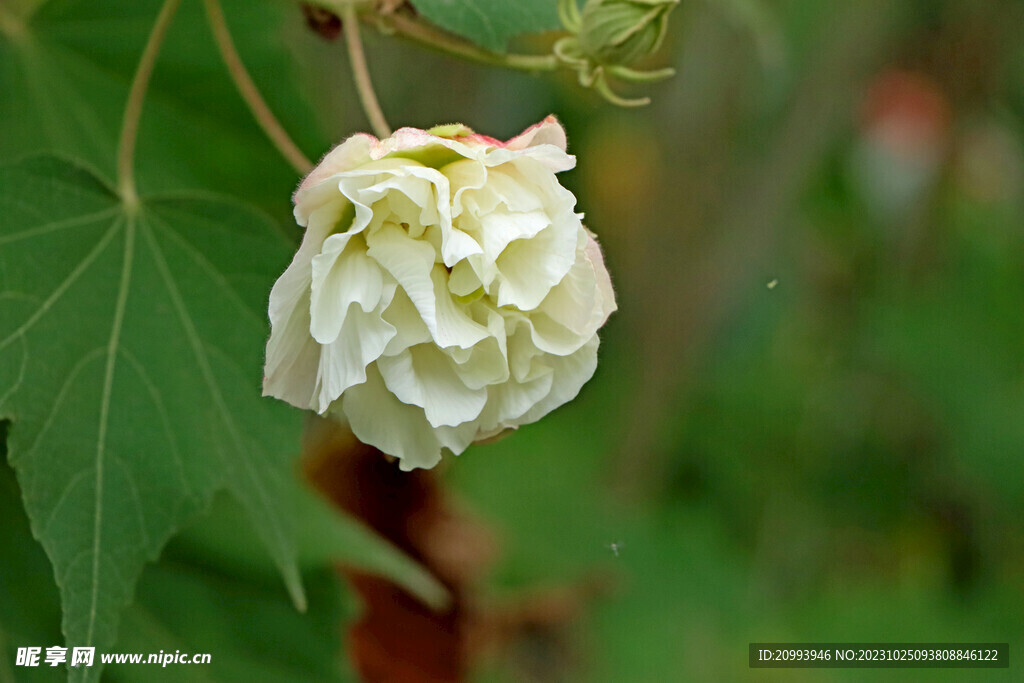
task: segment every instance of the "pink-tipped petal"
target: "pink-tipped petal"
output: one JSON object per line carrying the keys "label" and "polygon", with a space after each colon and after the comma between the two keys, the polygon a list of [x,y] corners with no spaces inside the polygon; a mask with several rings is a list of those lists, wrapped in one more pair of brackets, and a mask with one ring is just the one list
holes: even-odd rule
{"label": "pink-tipped petal", "polygon": [[552,145],[558,148],[563,152],[567,150],[567,139],[564,129],[554,115],[548,115],[544,120],[526,129],[519,135],[509,140],[503,145],[506,149],[517,150],[539,145]]}
{"label": "pink-tipped petal", "polygon": [[317,165],[302,181],[298,189],[302,190],[317,185],[333,175],[351,170],[365,163],[371,159],[370,151],[374,145],[379,144],[378,140],[372,135],[360,133],[348,138],[328,152]]}

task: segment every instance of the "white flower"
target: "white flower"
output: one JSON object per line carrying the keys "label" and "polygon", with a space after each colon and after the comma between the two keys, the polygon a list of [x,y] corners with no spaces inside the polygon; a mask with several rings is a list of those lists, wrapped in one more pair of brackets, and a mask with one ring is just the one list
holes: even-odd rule
{"label": "white flower", "polygon": [[574,167],[560,123],[551,116],[504,144],[455,124],[426,131],[404,127],[382,142],[366,134],[353,136],[331,151],[301,184],[295,195],[295,218],[307,230],[298,252],[271,292],[269,312],[272,330],[268,346],[263,392],[300,407],[346,419],[359,439],[399,458],[402,469],[435,466],[443,446],[458,455],[471,443],[536,420],[573,398],[595,371],[599,330],[615,307],[614,296],[598,245],[574,210],[576,198],[559,184],[554,174]]}

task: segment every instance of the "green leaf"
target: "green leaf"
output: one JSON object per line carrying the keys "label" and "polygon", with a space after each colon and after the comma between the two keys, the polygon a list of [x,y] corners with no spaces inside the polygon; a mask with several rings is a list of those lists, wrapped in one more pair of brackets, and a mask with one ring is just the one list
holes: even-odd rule
{"label": "green leaf", "polygon": [[124,634],[116,645],[116,652],[211,654],[210,664],[170,664],[166,667],[111,664],[103,677],[112,681],[143,683],[147,681],[194,683],[199,682],[238,683],[294,681],[338,682],[353,679],[341,668],[342,619],[354,610],[343,602],[344,591],[337,573],[325,568],[302,575],[311,596],[309,612],[298,614],[274,586],[174,558],[163,558],[160,563],[146,569],[139,583],[138,601],[126,610]]}
{"label": "green leaf", "polygon": [[[292,489],[289,499],[281,501],[302,523],[297,529],[296,541],[300,568],[311,569],[338,563],[388,578],[432,607],[444,607],[449,599],[447,589],[428,571],[359,521],[339,512],[317,494],[296,484]],[[228,497],[217,496],[211,513],[184,531],[173,541],[172,546],[183,555],[202,558],[236,574],[251,574],[265,577],[274,571],[260,551],[253,532],[245,526],[245,511]]]}
{"label": "green leaf", "polygon": [[266,337],[265,300],[273,279],[285,266],[291,250],[268,219],[240,204],[201,195],[152,197],[132,210],[89,169],[55,157],[36,157],[0,167],[0,419],[9,419],[8,458],[17,472],[33,531],[52,561],[64,608],[63,629],[68,645],[107,647],[115,641],[119,612],[130,600],[138,573],[182,524],[207,505],[214,491],[226,486],[242,504],[276,562],[296,603],[302,605],[294,525],[278,504],[293,476],[289,465],[299,446],[301,414],[260,396],[263,341]]}
{"label": "green leaf", "polygon": [[[17,648],[22,647],[44,647],[60,644],[60,603],[46,556],[31,535],[13,472],[5,464],[0,464],[0,536],[3,540],[3,559],[0,563],[0,584],[3,588],[3,597],[0,601],[0,681],[53,681],[52,672],[39,669],[15,667]],[[4,455],[5,422],[0,422],[0,456]]]}
{"label": "green leaf", "polygon": [[504,50],[509,39],[520,34],[560,29],[556,0],[518,0],[511,2],[504,0],[411,0],[416,9],[431,21],[486,48],[496,51]]}
{"label": "green leaf", "polygon": [[[0,160],[9,160],[31,152],[55,152],[83,160],[97,167],[107,177],[113,177],[117,140],[127,94],[135,68],[160,4],[159,0],[49,0],[29,16],[18,18],[21,29],[14,34],[0,30]],[[138,137],[137,174],[142,193],[199,187],[246,199],[282,218],[288,215],[288,197],[299,179],[260,130],[229,77],[208,28],[201,2],[184,2],[173,21],[150,83]],[[315,114],[302,94],[299,75],[285,43],[284,32],[302,34],[302,16],[296,4],[223,0],[224,10],[240,54],[273,111],[312,158],[330,147]],[[14,14],[18,9],[5,7],[8,0],[0,0],[0,13]]]}

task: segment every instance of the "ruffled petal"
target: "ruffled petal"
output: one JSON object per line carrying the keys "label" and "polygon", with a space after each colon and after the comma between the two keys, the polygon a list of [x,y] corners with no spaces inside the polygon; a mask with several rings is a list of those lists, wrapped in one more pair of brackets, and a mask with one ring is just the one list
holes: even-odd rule
{"label": "ruffled petal", "polygon": [[302,181],[293,198],[296,210],[296,217],[300,225],[305,225],[305,221],[298,218],[301,214],[300,209],[307,203],[307,191],[323,183],[329,178],[338,174],[349,171],[371,160],[370,151],[377,138],[366,134],[357,134],[348,138],[328,152],[317,165]]}
{"label": "ruffled petal", "polygon": [[383,319],[395,328],[396,334],[384,351],[384,355],[394,355],[414,345],[431,341],[432,337],[430,331],[424,323],[419,313],[403,289],[398,288],[393,299],[383,314]]}
{"label": "ruffled petal", "polygon": [[366,255],[365,245],[360,235],[342,234],[335,234],[325,241],[321,253],[314,257],[311,264],[311,317],[310,332],[320,344],[329,344],[335,341],[344,325],[350,306],[356,304],[366,313],[376,309],[381,301],[384,285],[383,273],[378,263]]}
{"label": "ruffled petal", "polygon": [[509,428],[514,428],[528,421],[522,418],[530,409],[551,393],[554,377],[553,371],[548,366],[544,372],[530,381],[523,383],[512,381],[488,387],[488,404],[480,418],[482,434],[480,438],[488,438]]}
{"label": "ruffled petal", "polygon": [[519,135],[509,140],[504,146],[508,149],[517,150],[539,145],[552,145],[564,152],[567,148],[567,137],[563,128],[555,116],[549,114],[544,120],[527,128]]}
{"label": "ruffled petal", "polygon": [[430,274],[434,266],[435,254],[433,247],[428,243],[412,239],[400,228],[393,224],[386,224],[379,230],[367,236],[368,255],[393,277],[408,296],[427,326],[432,329],[436,327],[436,319],[433,286]]}
{"label": "ruffled petal", "polygon": [[453,362],[433,344],[420,344],[393,356],[382,357],[377,364],[388,389],[402,402],[422,407],[427,419],[433,427],[456,426],[473,420],[478,417],[487,399],[487,392],[483,389],[470,389],[455,370]]}
{"label": "ruffled petal", "polygon": [[585,229],[587,234],[587,241],[585,249],[586,258],[594,272],[598,290],[601,301],[600,312],[598,316],[598,327],[602,327],[611,314],[617,310],[617,305],[609,273],[605,265],[601,248],[592,233]]}
{"label": "ruffled petal", "polygon": [[564,278],[575,261],[577,230],[563,226],[554,225],[540,231],[533,239],[515,240],[507,246],[495,262],[500,274],[498,279],[497,306],[514,306],[520,310],[527,311],[535,309],[548,294],[552,288]]}
{"label": "ruffled petal", "polygon": [[[288,297],[279,290],[276,302],[278,309],[267,346],[262,395],[275,397],[301,409],[316,408],[315,397],[319,364],[320,347],[309,334],[308,291],[296,291],[294,298]],[[289,307],[286,314],[279,309]]]}
{"label": "ruffled petal", "polygon": [[486,256],[496,262],[508,245],[517,240],[528,240],[537,236],[540,231],[550,226],[551,222],[547,214],[542,210],[537,210],[525,212],[513,212],[497,210],[483,216],[480,221],[480,229],[483,239],[483,249]]}
{"label": "ruffled petal", "polygon": [[[366,367],[382,356],[388,344],[396,335],[396,328],[381,318],[380,311],[366,312],[354,306],[335,340],[320,346],[321,351],[318,378],[319,390],[317,411],[322,413],[349,388],[366,381]],[[387,300],[395,289],[391,285],[389,294],[382,303],[381,308],[387,304]]]}
{"label": "ruffled petal", "polygon": [[592,377],[596,369],[599,340],[594,335],[578,351],[567,356],[549,356],[545,361],[552,368],[553,378],[550,392],[542,399],[538,401],[518,420],[519,424],[527,424],[538,420],[556,408],[575,398],[584,384]]}
{"label": "ruffled petal", "polygon": [[435,431],[427,420],[422,408],[401,402],[386,386],[375,364],[368,367],[366,381],[347,390],[342,399],[341,408],[353,432],[358,439],[400,459],[400,466],[405,472],[417,468],[431,468],[441,460],[441,444]]}

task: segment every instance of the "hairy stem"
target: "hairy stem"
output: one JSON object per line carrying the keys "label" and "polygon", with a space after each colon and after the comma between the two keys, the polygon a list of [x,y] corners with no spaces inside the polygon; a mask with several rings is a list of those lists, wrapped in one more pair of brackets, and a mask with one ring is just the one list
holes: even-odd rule
{"label": "hairy stem", "polygon": [[525,55],[494,52],[477,46],[422,21],[397,13],[382,15],[367,13],[363,18],[383,33],[394,34],[426,47],[457,57],[488,65],[533,72],[555,70],[560,66],[555,55]]}
{"label": "hairy stem", "polygon": [[245,67],[232,40],[219,0],[204,0],[208,21],[224,63],[239,93],[243,98],[260,127],[275,147],[300,175],[306,175],[314,166],[293,141],[267,105]]}
{"label": "hairy stem", "polygon": [[343,20],[343,27],[354,78],[361,103],[369,121],[377,137],[382,138],[390,137],[391,131],[376,97],[371,81],[359,32],[358,19],[355,5],[349,4],[344,7]]}
{"label": "hairy stem", "polygon": [[180,4],[180,0],[165,0],[157,17],[137,66],[125,108],[118,148],[117,169],[118,188],[123,201],[128,206],[136,206],[138,199],[134,174],[134,154],[140,118],[147,89],[160,48],[174,15]]}

